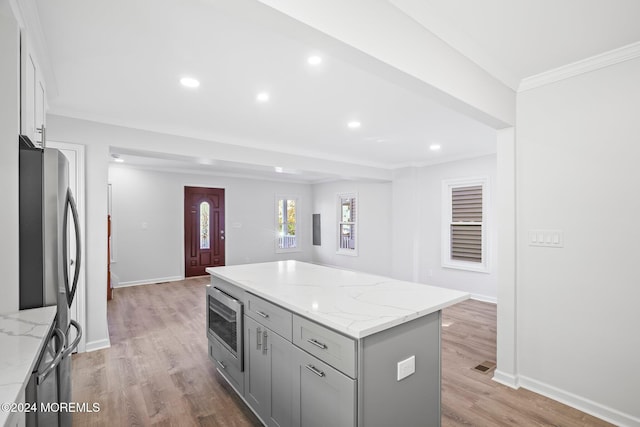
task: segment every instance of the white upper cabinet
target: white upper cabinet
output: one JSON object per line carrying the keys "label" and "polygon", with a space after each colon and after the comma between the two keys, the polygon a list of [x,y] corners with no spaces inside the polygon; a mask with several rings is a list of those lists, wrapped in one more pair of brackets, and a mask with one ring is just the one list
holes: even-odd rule
{"label": "white upper cabinet", "polygon": [[43,144],[46,136],[46,88],[43,76],[36,57],[33,50],[30,45],[28,36],[23,30],[21,33],[21,50],[20,67],[21,89],[20,103],[21,119],[21,134],[26,135],[35,143]]}

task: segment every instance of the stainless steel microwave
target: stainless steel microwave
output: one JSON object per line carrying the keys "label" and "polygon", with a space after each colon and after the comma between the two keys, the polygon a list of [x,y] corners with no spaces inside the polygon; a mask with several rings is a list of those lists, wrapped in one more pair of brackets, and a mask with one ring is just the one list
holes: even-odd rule
{"label": "stainless steel microwave", "polygon": [[224,348],[228,350],[235,359],[237,368],[241,371],[243,370],[243,303],[239,300],[217,288],[213,286],[207,286],[207,322],[208,328],[207,332],[208,338],[217,340]]}

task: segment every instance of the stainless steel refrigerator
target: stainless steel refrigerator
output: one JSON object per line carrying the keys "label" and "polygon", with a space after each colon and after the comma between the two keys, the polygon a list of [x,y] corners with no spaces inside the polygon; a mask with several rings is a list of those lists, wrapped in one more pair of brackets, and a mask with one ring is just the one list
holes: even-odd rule
{"label": "stainless steel refrigerator", "polygon": [[[75,294],[81,265],[80,232],[77,210],[73,195],[69,187],[67,158],[58,150],[51,148],[37,148],[26,136],[20,136],[19,173],[20,188],[19,192],[20,276],[19,300],[21,310],[53,305],[57,306],[56,320],[52,326],[48,343],[41,354],[27,386],[25,398],[28,402],[37,403],[39,409],[41,403],[72,403],[71,386],[71,354],[78,345],[82,332],[80,325],[72,319],[70,310]],[[38,426],[70,426],[72,413],[64,410],[46,412],[41,411],[27,414],[27,425]],[[69,254],[71,238],[75,240],[75,254]],[[63,404],[52,408],[64,408]]]}

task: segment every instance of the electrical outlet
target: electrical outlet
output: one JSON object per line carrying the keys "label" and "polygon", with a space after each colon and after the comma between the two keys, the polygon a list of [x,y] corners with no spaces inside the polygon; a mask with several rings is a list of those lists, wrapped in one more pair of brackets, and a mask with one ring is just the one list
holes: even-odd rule
{"label": "electrical outlet", "polygon": [[400,381],[409,376],[415,373],[415,355],[408,358],[397,363],[397,381]]}

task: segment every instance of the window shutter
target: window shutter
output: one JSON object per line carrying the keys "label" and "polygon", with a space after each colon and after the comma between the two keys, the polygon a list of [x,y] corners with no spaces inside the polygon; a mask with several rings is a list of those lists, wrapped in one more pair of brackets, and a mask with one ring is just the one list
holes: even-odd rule
{"label": "window shutter", "polygon": [[476,262],[482,262],[482,220],[483,216],[482,211],[482,186],[473,186],[452,188],[452,213],[451,236],[451,259],[456,260]]}

